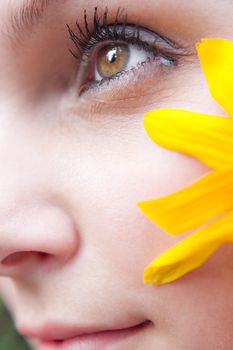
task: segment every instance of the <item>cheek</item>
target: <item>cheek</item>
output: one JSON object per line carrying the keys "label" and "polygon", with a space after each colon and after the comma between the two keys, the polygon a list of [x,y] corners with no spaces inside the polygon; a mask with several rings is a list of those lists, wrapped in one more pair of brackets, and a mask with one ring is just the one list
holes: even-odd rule
{"label": "cheek", "polygon": [[100,253],[110,265],[117,266],[122,277],[122,271],[127,271],[128,276],[133,276],[141,283],[143,270],[157,255],[180,240],[181,236],[176,237],[167,235],[162,229],[152,223],[136,206],[137,202],[162,196],[175,191],[189,184],[208,171],[202,164],[195,160],[177,153],[168,151],[157,146],[148,138],[145,131],[141,128],[132,132],[133,136],[121,134],[119,145],[119,135],[112,139],[111,152],[108,147],[103,147],[103,137],[101,142],[95,142],[97,158],[96,163],[92,163],[89,167],[88,182],[77,196],[83,206],[78,219],[83,232],[86,232],[84,239],[87,247],[98,247]]}
{"label": "cheek", "polygon": [[[169,80],[169,85],[171,93],[167,95],[167,98],[161,98],[155,106],[154,109],[163,108],[174,108],[209,114],[215,115],[226,116],[225,111],[221,107],[212,97],[210,93],[206,79],[201,69],[200,65],[198,61],[187,64],[183,64],[176,73],[175,78],[170,82]],[[148,111],[152,109],[154,108],[148,108]]]}
{"label": "cheek", "polygon": [[[233,326],[233,305],[232,290],[233,286],[232,263],[233,245],[226,245],[221,247],[199,268],[184,276],[175,282],[164,286],[153,291],[154,296],[151,295],[155,303],[158,299],[163,306],[163,316],[166,320],[166,326],[169,331],[175,338],[180,339],[186,344],[190,344],[189,350],[204,349],[218,350],[221,349],[230,349],[233,341],[232,324]],[[153,310],[153,317],[156,318],[156,310]]]}
{"label": "cheek", "polygon": [[5,278],[1,277],[0,280],[0,295],[3,299],[5,304],[6,304],[9,311],[11,311],[15,310],[17,304],[16,299],[16,295],[14,285],[12,280]]}

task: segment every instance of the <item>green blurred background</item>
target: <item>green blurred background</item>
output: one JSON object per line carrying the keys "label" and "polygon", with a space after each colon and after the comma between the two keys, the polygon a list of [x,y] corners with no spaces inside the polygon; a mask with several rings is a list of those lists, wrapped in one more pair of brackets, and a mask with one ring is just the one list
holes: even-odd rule
{"label": "green blurred background", "polygon": [[30,350],[30,348],[24,340],[16,331],[14,327],[14,325],[10,316],[2,301],[0,300],[0,350]]}

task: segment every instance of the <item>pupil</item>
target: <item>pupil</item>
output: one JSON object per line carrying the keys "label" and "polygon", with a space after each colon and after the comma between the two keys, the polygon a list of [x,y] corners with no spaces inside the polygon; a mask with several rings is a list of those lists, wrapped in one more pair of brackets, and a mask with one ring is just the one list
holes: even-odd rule
{"label": "pupil", "polygon": [[107,59],[110,64],[114,63],[117,59],[118,55],[117,54],[117,48],[114,48],[110,50],[107,54]]}

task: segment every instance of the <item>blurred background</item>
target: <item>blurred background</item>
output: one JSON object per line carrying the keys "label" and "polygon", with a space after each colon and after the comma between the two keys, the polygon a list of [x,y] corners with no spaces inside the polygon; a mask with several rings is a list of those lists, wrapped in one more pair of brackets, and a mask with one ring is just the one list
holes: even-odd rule
{"label": "blurred background", "polygon": [[23,338],[17,333],[14,327],[14,325],[10,316],[2,301],[0,300],[0,350],[30,350],[30,348]]}

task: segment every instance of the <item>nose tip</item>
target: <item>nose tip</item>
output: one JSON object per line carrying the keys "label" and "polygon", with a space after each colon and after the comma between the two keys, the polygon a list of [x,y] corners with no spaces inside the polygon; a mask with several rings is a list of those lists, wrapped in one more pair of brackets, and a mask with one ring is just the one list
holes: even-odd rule
{"label": "nose tip", "polygon": [[12,213],[7,219],[1,220],[0,214],[0,276],[11,276],[20,271],[21,274],[31,269],[39,268],[44,265],[47,261],[52,262],[63,263],[72,258],[78,247],[78,237],[75,225],[70,214],[63,208],[50,203],[44,203],[39,206],[37,202],[36,206],[31,205],[27,206],[21,205],[16,212]]}

